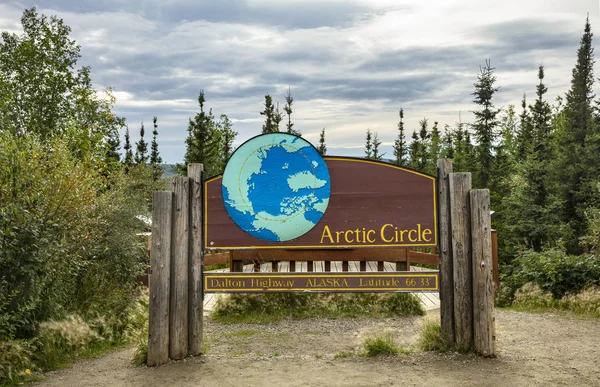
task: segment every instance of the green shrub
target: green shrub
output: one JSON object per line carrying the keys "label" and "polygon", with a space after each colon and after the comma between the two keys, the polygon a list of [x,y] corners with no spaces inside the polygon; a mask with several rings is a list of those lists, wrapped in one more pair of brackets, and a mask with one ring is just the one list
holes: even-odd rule
{"label": "green shrub", "polygon": [[589,287],[577,294],[569,294],[560,299],[555,299],[552,294],[540,288],[538,284],[527,283],[516,292],[513,306],[519,309],[531,311],[563,310],[585,315],[596,317],[600,317],[600,287]]}
{"label": "green shrub", "polygon": [[397,355],[401,353],[405,354],[410,352],[408,350],[398,347],[395,343],[393,338],[391,334],[387,334],[383,336],[376,336],[367,338],[363,341],[364,355],[368,357],[387,356],[393,356]]}
{"label": "green shrub", "polygon": [[35,370],[36,368],[33,360],[33,351],[30,343],[24,340],[11,340],[9,341],[0,341],[0,384],[8,382],[15,382],[21,378],[27,371]]}
{"label": "green shrub", "polygon": [[300,318],[311,317],[328,317],[332,318],[364,316],[368,317],[393,316],[407,316],[424,315],[425,313],[419,300],[414,295],[407,293],[386,294],[364,293],[337,294],[333,293],[269,293],[265,294],[233,294],[229,297],[218,299],[212,317],[216,320],[222,322],[243,322],[266,323],[288,317]]}
{"label": "green shrub", "polygon": [[442,336],[440,323],[432,319],[424,318],[419,334],[419,346],[422,351],[432,351],[447,352],[453,350],[454,346],[452,342]]}

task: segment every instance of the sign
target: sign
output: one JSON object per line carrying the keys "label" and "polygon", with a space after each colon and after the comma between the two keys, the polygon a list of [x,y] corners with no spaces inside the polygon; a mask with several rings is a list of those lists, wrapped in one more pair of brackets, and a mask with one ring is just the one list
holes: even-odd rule
{"label": "sign", "polygon": [[328,249],[374,247],[412,247],[437,245],[436,190],[434,177],[392,164],[356,158],[334,157],[321,157],[314,147],[301,138],[284,133],[273,133],[255,137],[239,147],[229,161],[223,174],[204,181],[205,210],[204,215],[204,249]]}
{"label": "sign", "polygon": [[355,273],[340,272],[334,273],[214,273],[206,272],[204,276],[204,292],[209,293],[217,293],[221,292],[234,293],[302,292],[427,292],[439,291],[439,279],[438,272],[389,272]]}

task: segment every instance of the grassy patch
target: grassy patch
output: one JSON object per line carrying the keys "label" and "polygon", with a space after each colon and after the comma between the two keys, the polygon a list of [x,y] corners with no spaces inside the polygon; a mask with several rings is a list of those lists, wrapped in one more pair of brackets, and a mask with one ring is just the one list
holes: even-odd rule
{"label": "grassy patch", "polygon": [[320,317],[332,318],[349,317],[371,317],[416,316],[425,314],[419,300],[414,295],[407,293],[384,294],[366,293],[346,294],[324,293],[312,293],[308,294],[298,293],[279,293],[275,294],[234,294],[227,298],[219,299],[212,316],[215,321],[226,323],[245,323],[266,324],[278,321],[285,318],[297,318]]}
{"label": "grassy patch", "polygon": [[550,292],[544,291],[538,286],[528,282],[515,293],[514,300],[510,309],[534,313],[553,312],[567,312],[596,318],[600,318],[600,287],[589,287],[577,294],[568,294],[559,299],[554,298]]}
{"label": "grassy patch", "polygon": [[452,351],[454,347],[452,343],[441,335],[441,330],[440,323],[432,319],[426,319],[423,320],[418,341],[420,349],[424,351],[434,351],[445,352]]}
{"label": "grassy patch", "polygon": [[343,351],[334,355],[334,359],[348,358],[354,356],[354,354],[350,352],[343,352]]}
{"label": "grassy patch", "polygon": [[411,352],[406,349],[396,345],[393,338],[391,334],[387,334],[383,336],[375,336],[366,338],[363,343],[364,352],[364,356],[370,357],[385,356],[394,356],[400,354],[407,354]]}

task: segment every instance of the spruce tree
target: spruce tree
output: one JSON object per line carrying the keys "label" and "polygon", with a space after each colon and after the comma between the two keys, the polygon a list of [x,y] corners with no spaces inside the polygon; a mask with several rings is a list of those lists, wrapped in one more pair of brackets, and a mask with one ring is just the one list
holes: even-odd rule
{"label": "spruce tree", "polygon": [[118,164],[120,161],[120,156],[119,152],[120,146],[119,132],[115,127],[110,132],[107,138],[107,142],[106,147],[107,148],[106,155],[106,159],[107,163],[111,165]]}
{"label": "spruce tree", "polygon": [[572,253],[578,253],[582,251],[578,239],[586,233],[586,225],[585,213],[588,207],[597,205],[598,195],[594,182],[598,177],[600,160],[593,139],[598,137],[595,134],[597,126],[593,118],[593,107],[591,103],[594,97],[593,92],[594,81],[593,72],[594,58],[591,27],[587,18],[577,55],[577,61],[572,73],[571,87],[566,96],[566,102],[564,112],[564,125],[557,134],[560,152],[557,156],[557,169],[560,173],[555,184],[564,203],[563,221],[570,225],[572,235],[567,242],[567,250]]}
{"label": "spruce tree", "polygon": [[528,153],[533,146],[533,127],[531,119],[527,105],[526,95],[524,93],[521,103],[522,112],[520,116],[520,123],[519,130],[517,136],[517,160],[522,163],[526,158]]}
{"label": "spruce tree", "polygon": [[475,149],[475,167],[474,174],[475,186],[482,187],[491,187],[492,171],[494,160],[494,155],[493,146],[496,135],[495,130],[499,123],[497,117],[500,110],[494,108],[492,100],[499,87],[494,86],[496,79],[493,68],[490,61],[486,60],[485,65],[480,67],[480,71],[473,95],[475,104],[479,105],[483,109],[474,111],[475,121],[473,125],[474,135],[477,142]]}
{"label": "spruce tree", "polygon": [[225,170],[224,169],[227,163],[233,152],[233,142],[238,133],[233,130],[233,124],[226,114],[222,114],[220,117],[220,121],[218,125],[218,129],[220,132],[220,138],[222,151],[221,170]]}
{"label": "spruce tree", "polygon": [[126,125],[125,139],[124,152],[125,150],[124,164],[126,173],[130,170],[133,165],[133,161],[134,161],[133,157],[132,146],[130,140],[129,128]]}
{"label": "spruce tree", "polygon": [[403,109],[400,109],[399,114],[400,119],[398,125],[398,136],[394,143],[394,148],[393,150],[396,164],[403,166],[407,164],[408,160],[407,161],[408,151],[407,144],[405,135],[404,130],[404,125],[403,120],[404,116]]}
{"label": "spruce tree", "polygon": [[147,155],[148,149],[147,144],[144,139],[145,131],[144,125],[142,120],[140,130],[140,140],[136,144],[135,163],[138,165],[142,164],[145,165],[148,161],[149,156]]}
{"label": "spruce tree", "polygon": [[428,164],[426,168],[426,172],[433,175],[436,174],[437,168],[437,160],[441,157],[442,151],[442,140],[437,121],[435,121],[430,136],[430,143],[428,155]]}
{"label": "spruce tree", "polygon": [[155,181],[159,179],[162,175],[163,171],[161,166],[162,162],[162,159],[159,154],[157,141],[158,131],[157,118],[155,115],[153,118],[153,137],[151,145],[150,164],[153,170],[153,177]]}
{"label": "spruce tree", "polygon": [[262,133],[271,133],[279,131],[279,124],[282,119],[282,117],[278,110],[276,111],[271,97],[268,93],[265,97],[264,110],[259,113],[265,117],[265,122],[262,128]]}
{"label": "spruce tree", "polygon": [[372,143],[372,155],[371,159],[380,161],[386,153],[380,153],[379,148],[381,144],[381,142],[378,138],[378,134],[376,131],[373,136]]}
{"label": "spruce tree", "polygon": [[368,159],[372,159],[373,155],[373,146],[372,137],[372,133],[369,128],[366,133],[365,150],[365,158]]}
{"label": "spruce tree", "polygon": [[198,99],[198,103],[201,111],[195,115],[193,119],[189,118],[188,131],[188,135],[186,139],[186,153],[184,157],[184,164],[180,166],[180,173],[185,174],[189,163],[203,163],[206,176],[211,176],[221,172],[222,161],[221,163],[222,154],[220,133],[217,129],[211,109],[207,115],[203,106],[206,102],[204,90],[201,90]]}
{"label": "spruce tree", "polygon": [[286,96],[285,95],[286,105],[284,106],[284,110],[287,116],[288,120],[287,124],[286,122],[286,127],[287,133],[299,136],[301,136],[301,133],[293,128],[294,124],[294,123],[291,122],[292,106],[294,100],[291,93],[291,90],[288,86],[288,90]]}
{"label": "spruce tree", "polygon": [[322,156],[325,156],[327,152],[327,149],[325,141],[325,128],[323,128],[320,134],[318,150],[319,152]]}
{"label": "spruce tree", "polygon": [[413,129],[412,140],[409,146],[409,156],[408,167],[418,170],[419,164],[419,155],[421,146],[418,134],[415,129],[414,131]]}

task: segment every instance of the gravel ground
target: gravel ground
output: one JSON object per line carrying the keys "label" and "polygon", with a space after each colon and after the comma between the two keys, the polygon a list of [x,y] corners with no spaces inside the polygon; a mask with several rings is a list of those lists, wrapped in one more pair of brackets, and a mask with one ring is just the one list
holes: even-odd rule
{"label": "gravel ground", "polygon": [[535,314],[498,310],[496,314],[497,344],[499,356],[495,359],[484,359],[471,355],[428,353],[417,352],[390,358],[367,358],[357,355],[362,351],[361,344],[366,336],[383,333],[391,333],[398,344],[415,350],[421,318],[359,319],[322,319],[288,320],[269,325],[238,324],[224,325],[207,320],[205,328],[206,356],[171,363],[157,368],[137,367],[131,364],[132,349],[116,352],[101,358],[78,362],[70,369],[49,373],[39,386],[313,386],[419,386],[423,385],[456,386],[530,386],[534,385],[561,386],[571,385],[600,386],[600,320],[553,314]]}

